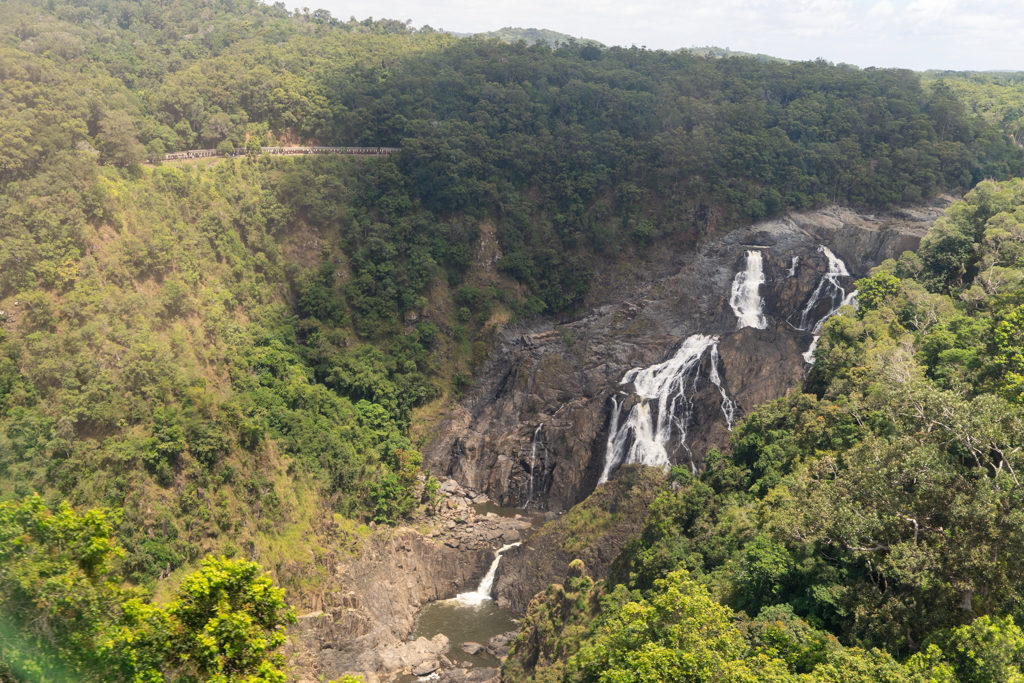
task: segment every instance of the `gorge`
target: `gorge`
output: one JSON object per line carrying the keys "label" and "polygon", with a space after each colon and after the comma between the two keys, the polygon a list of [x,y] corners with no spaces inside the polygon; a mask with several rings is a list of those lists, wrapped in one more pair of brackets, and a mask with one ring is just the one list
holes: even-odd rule
{"label": "gorge", "polygon": [[[615,468],[605,463],[644,448],[659,430],[684,430],[690,451],[697,452],[720,441],[743,410],[782,393],[799,381],[804,365],[801,355],[811,342],[816,328],[845,301],[850,283],[881,260],[915,247],[924,231],[942,210],[940,203],[887,216],[862,215],[841,207],[797,214],[736,231],[703,245],[696,253],[667,251],[650,263],[622,273],[609,273],[605,293],[596,297],[589,313],[575,320],[506,328],[467,398],[449,412],[423,453],[429,467],[507,506],[523,505],[531,497],[546,509],[565,510],[581,500]],[[664,454],[653,448],[652,460],[699,467],[677,438]],[[543,424],[545,456],[542,473],[534,473],[534,436]],[[638,407],[667,391],[674,410]],[[679,394],[686,386],[697,389],[684,397]],[[677,413],[686,410],[691,418],[683,421]]]}
{"label": "gorge", "polygon": [[[565,578],[569,562],[580,556],[593,576],[602,576],[623,544],[638,531],[637,524],[653,490],[633,473],[617,483],[619,467],[631,464],[700,468],[707,448],[723,446],[734,421],[758,404],[783,394],[800,382],[806,367],[804,355],[824,320],[851,300],[850,283],[878,262],[912,248],[942,210],[944,201],[883,215],[870,215],[839,207],[795,214],[740,230],[705,244],[696,253],[669,253],[627,271],[610,274],[605,296],[585,316],[561,324],[548,321],[506,329],[468,397],[442,420],[439,435],[423,450],[429,466],[439,475],[452,478],[446,488],[467,500],[487,498],[509,508],[549,509],[530,531],[521,525],[522,541],[493,545],[491,554],[452,555],[464,591],[491,572],[496,603],[522,613],[535,593]],[[590,496],[598,509],[615,510],[632,498],[631,514],[605,528],[584,547],[565,549],[572,513],[562,514]],[[347,648],[353,657],[313,670],[338,672],[360,670],[386,672],[359,655],[384,635]],[[387,603],[406,604],[407,616],[426,600],[454,598],[457,590],[438,588],[429,593],[402,591],[388,593]],[[372,603],[385,597],[372,589],[349,602],[345,611],[384,614]],[[413,619],[390,622],[386,642],[397,643],[413,630]],[[463,525],[450,525],[423,547],[445,544]],[[635,283],[632,288],[618,287],[615,278]],[[321,630],[320,641],[326,648],[332,639]],[[483,600],[478,591],[467,594],[476,602]]]}
{"label": "gorge", "polygon": [[1024,180],[1024,161],[1021,74],[924,72],[701,50],[649,50],[508,34],[466,37],[396,19],[349,19],[257,0],[4,0],[0,19],[0,680],[16,682],[325,681],[527,681],[664,680],[696,661],[717,662],[705,679],[844,680],[1010,680],[1024,672],[1024,521]]}

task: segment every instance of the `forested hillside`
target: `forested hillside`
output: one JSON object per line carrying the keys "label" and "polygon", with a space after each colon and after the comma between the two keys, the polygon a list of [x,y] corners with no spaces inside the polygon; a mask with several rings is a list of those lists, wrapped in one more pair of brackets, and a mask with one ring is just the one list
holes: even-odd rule
{"label": "forested hillside", "polygon": [[1018,680],[1024,667],[1024,635],[1020,628],[1024,581],[1018,554],[1023,539],[1021,473],[1024,440],[1022,324],[1024,313],[1024,180],[982,183],[947,211],[926,237],[921,250],[884,263],[858,285],[860,304],[826,324],[814,370],[801,391],[761,407],[735,428],[728,453],[710,453],[706,471],[696,478],[677,470],[654,505],[643,535],[621,555],[609,581],[596,585],[582,575],[533,604],[527,628],[505,668],[510,680],[679,680]]}
{"label": "forested hillside", "polygon": [[[1024,152],[990,121],[970,114],[953,89],[898,70],[863,70],[821,62],[793,64],[581,45],[553,48],[455,37],[393,21],[338,21],[323,11],[296,13],[247,1],[9,0],[0,5],[0,497],[33,507],[37,491],[49,506],[107,507],[110,542],[124,545],[89,581],[161,586],[215,552],[262,561],[297,599],[316,586],[326,559],[344,555],[369,523],[393,524],[430,505],[437,484],[424,475],[411,428],[466,388],[497,326],[515,316],[572,314],[584,305],[595,271],[670,239],[679,245],[790,209],[837,202],[880,208],[971,188],[984,177],[1003,179],[1024,172]],[[392,158],[270,158],[256,152],[260,144],[401,146]],[[252,150],[247,157],[153,166],[144,160],[174,150],[226,144]],[[820,393],[844,377],[837,341],[823,353]],[[494,263],[474,257],[484,230],[498,241]],[[973,263],[941,286],[973,282]]]}
{"label": "forested hillside", "polygon": [[957,98],[963,101],[968,112],[973,115],[1002,130],[1018,144],[1024,143],[1024,106],[1021,101],[1024,94],[1024,74],[1016,72],[977,73],[975,72],[928,72],[924,78],[925,83],[940,82],[950,88]]}

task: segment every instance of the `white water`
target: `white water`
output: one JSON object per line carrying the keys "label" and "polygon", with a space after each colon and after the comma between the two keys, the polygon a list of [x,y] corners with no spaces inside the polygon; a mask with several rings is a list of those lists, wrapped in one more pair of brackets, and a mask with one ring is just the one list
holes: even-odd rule
{"label": "white water", "polygon": [[796,271],[800,261],[800,257],[798,255],[792,257],[790,266],[787,272],[787,277],[793,277],[796,275]]}
{"label": "white water", "polygon": [[503,546],[496,551],[495,556],[488,570],[475,591],[458,594],[454,599],[458,603],[462,605],[473,606],[479,605],[492,599],[490,594],[492,589],[496,571],[501,559],[503,553],[512,548],[521,544],[517,542]]}
{"label": "white water", "polygon": [[[819,249],[826,257],[828,262],[827,271],[822,277],[801,313],[801,317],[798,329],[811,331],[813,335],[812,341],[807,351],[802,354],[804,361],[809,364],[814,364],[816,350],[820,336],[819,332],[826,321],[837,313],[842,306],[849,305],[856,305],[857,290],[847,293],[839,282],[839,277],[849,277],[850,275],[845,263],[826,247],[822,245]],[[830,306],[828,311],[811,325],[813,312],[820,302],[827,297],[830,301]]]}
{"label": "white water", "polygon": [[696,334],[686,339],[673,357],[661,363],[644,368],[635,368],[626,373],[620,384],[634,383],[634,392],[642,399],[632,407],[625,421],[621,424],[621,403],[612,397],[612,409],[603,470],[598,483],[605,483],[613,471],[623,464],[639,464],[667,468],[670,464],[667,447],[675,434],[680,445],[686,447],[687,429],[692,409],[692,397],[698,381],[702,358],[710,350],[710,366],[708,380],[718,388],[722,396],[722,411],[731,430],[737,404],[727,396],[718,368],[718,337]]}
{"label": "white water", "polygon": [[746,265],[744,270],[737,273],[733,280],[731,294],[729,302],[738,320],[738,328],[753,327],[759,329],[766,329],[767,321],[763,313],[763,301],[759,292],[760,285],[765,282],[763,268],[762,253],[758,250],[747,250],[746,255]]}
{"label": "white water", "polygon": [[611,397],[612,408],[604,461],[604,466],[598,484],[605,483],[608,479],[612,470],[617,464],[615,456],[616,454],[616,442],[619,438],[619,423],[621,411],[621,405],[614,396]]}
{"label": "white water", "polygon": [[536,459],[538,436],[543,428],[543,423],[540,423],[534,432],[531,442],[531,454],[530,477],[528,485],[528,496],[524,508],[528,507],[532,500],[532,496],[534,483],[534,479],[536,472]]}
{"label": "white water", "polygon": [[[826,272],[822,277],[801,313],[800,323],[797,325],[798,329],[811,331],[816,333],[827,319],[836,313],[846,298],[846,292],[839,282],[839,277],[850,277],[844,262],[826,247],[822,245],[818,249],[826,256],[828,263]],[[830,299],[830,309],[824,316],[814,321],[811,317],[819,302],[826,298]]]}
{"label": "white water", "polygon": [[711,366],[709,374],[710,381],[718,388],[722,398],[721,408],[727,423],[727,429],[731,432],[734,420],[737,404],[728,395],[722,383],[718,368],[719,358],[717,342],[711,348]]}
{"label": "white water", "polygon": [[804,362],[809,365],[814,364],[816,350],[820,337],[819,335],[813,335],[812,341],[807,350],[802,355]]}

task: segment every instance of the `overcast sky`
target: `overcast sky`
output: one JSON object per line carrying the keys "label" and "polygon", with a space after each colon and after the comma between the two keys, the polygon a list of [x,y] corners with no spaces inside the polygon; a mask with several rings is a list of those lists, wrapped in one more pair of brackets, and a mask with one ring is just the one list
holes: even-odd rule
{"label": "overcast sky", "polygon": [[794,59],[821,58],[863,66],[895,66],[916,69],[1024,70],[1024,3],[1020,0],[478,0],[318,0],[285,2],[291,8],[328,9],[334,17],[411,19],[415,26],[429,25],[455,32],[483,32],[507,26],[546,28],[608,44],[663,49],[709,45]]}

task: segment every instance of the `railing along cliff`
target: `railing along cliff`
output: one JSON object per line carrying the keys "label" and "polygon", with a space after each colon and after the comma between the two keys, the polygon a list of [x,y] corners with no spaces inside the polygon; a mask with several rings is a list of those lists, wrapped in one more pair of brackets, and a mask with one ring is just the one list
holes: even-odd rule
{"label": "railing along cliff", "polygon": [[[275,155],[322,155],[326,154],[345,155],[378,156],[386,156],[398,151],[402,148],[384,147],[328,147],[324,146],[302,147],[260,147],[260,153]],[[149,163],[159,161],[171,161],[226,156],[245,156],[249,150],[245,148],[235,148],[230,155],[221,153],[214,149],[185,150],[148,158]]]}

